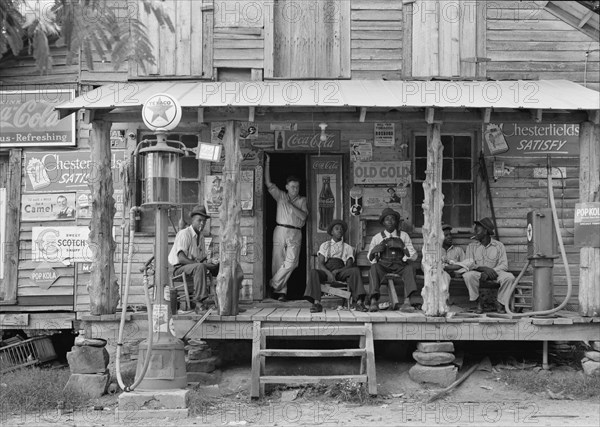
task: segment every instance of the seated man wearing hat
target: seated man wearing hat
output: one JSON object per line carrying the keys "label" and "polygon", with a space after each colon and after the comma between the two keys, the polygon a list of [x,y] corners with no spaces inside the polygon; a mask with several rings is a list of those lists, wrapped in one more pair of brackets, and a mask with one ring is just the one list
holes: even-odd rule
{"label": "seated man wearing hat", "polygon": [[379,218],[379,222],[384,226],[384,230],[374,236],[369,246],[368,259],[372,263],[369,275],[371,298],[369,311],[379,311],[378,302],[380,285],[386,274],[393,273],[400,275],[403,282],[405,299],[401,311],[412,311],[410,304],[410,295],[417,290],[413,263],[419,257],[408,234],[399,229],[402,218],[399,213],[390,208],[385,208]]}
{"label": "seated man wearing hat", "polygon": [[327,281],[332,282],[337,280],[347,282],[352,296],[357,301],[356,305],[356,309],[360,311],[366,311],[364,304],[364,300],[366,292],[363,285],[359,268],[354,265],[354,259],[353,248],[348,244],[343,241],[343,237],[347,230],[348,226],[343,220],[335,219],[329,224],[327,232],[333,238],[321,244],[318,252],[317,261],[317,268],[310,271],[308,278],[304,296],[309,301],[313,303],[310,312],[317,313],[323,310],[321,303],[320,305],[321,293],[321,283]]}
{"label": "seated man wearing hat", "polygon": [[179,231],[176,236],[173,246],[168,256],[168,261],[174,268],[173,275],[176,276],[182,273],[193,276],[194,295],[196,296],[196,301],[204,305],[209,293],[206,275],[207,269],[214,277],[218,272],[219,267],[217,258],[208,259],[205,252],[203,239],[200,234],[204,227],[209,216],[204,206],[195,206],[191,211],[190,215],[192,222],[189,227]]}
{"label": "seated man wearing hat", "polygon": [[509,302],[510,297],[509,289],[515,278],[508,270],[508,264],[506,252],[504,245],[500,242],[491,238],[494,236],[494,226],[492,220],[486,217],[478,221],[474,221],[474,234],[471,238],[477,241],[468,245],[466,252],[466,262],[470,263],[470,269],[462,275],[469,292],[470,301],[477,301],[478,304],[476,312],[483,313],[483,303],[479,295],[479,291],[480,283],[490,280],[495,280],[499,282],[500,286],[497,297],[496,308],[498,312],[505,312],[504,308]]}

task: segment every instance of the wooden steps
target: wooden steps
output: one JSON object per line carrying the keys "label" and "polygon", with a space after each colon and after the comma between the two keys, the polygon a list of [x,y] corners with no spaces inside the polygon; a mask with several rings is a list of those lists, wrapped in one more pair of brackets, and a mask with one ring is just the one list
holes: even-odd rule
{"label": "wooden steps", "polygon": [[[323,381],[339,381],[348,380],[367,384],[369,394],[376,395],[377,390],[372,323],[365,323],[358,325],[341,325],[333,329],[320,327],[313,325],[289,328],[284,326],[264,327],[261,321],[253,321],[253,337],[251,387],[251,398],[258,398],[264,395],[264,384],[298,384],[317,383]],[[327,357],[361,357],[360,373],[356,375],[324,375],[320,376],[310,375],[265,375],[266,357],[304,357],[308,358]],[[266,336],[292,340],[298,337],[321,337],[332,336],[355,337],[359,338],[358,348],[342,349],[266,349]]]}

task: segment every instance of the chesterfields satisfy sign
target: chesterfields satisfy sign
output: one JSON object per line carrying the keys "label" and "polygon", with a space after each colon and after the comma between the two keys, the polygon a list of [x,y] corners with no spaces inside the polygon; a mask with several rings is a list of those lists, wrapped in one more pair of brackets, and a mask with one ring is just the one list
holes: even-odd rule
{"label": "chesterfields satisfy sign", "polygon": [[546,124],[526,123],[489,123],[484,125],[483,132],[486,150],[491,155],[500,155],[510,157],[543,157],[547,155],[569,157],[577,157],[579,153],[579,125],[550,123]]}
{"label": "chesterfields satisfy sign", "polygon": [[76,146],[75,131],[75,113],[59,121],[58,111],[53,110],[55,106],[73,99],[74,90],[60,90],[46,89],[37,91],[20,90],[8,91],[0,91],[0,144],[4,147]]}

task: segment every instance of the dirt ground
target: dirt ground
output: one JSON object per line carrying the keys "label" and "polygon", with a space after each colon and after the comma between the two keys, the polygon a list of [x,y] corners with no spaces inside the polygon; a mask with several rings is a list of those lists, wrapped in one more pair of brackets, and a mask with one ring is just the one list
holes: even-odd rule
{"label": "dirt ground", "polygon": [[224,369],[219,384],[202,387],[202,395],[210,404],[201,404],[195,415],[183,420],[168,418],[142,418],[142,411],[125,417],[117,412],[118,402],[117,396],[106,396],[94,402],[95,406],[85,410],[60,414],[55,411],[25,414],[3,414],[2,425],[106,426],[117,425],[212,426],[251,426],[338,425],[361,426],[398,425],[515,426],[528,425],[551,426],[600,426],[600,401],[553,400],[547,395],[531,395],[513,389],[501,382],[498,373],[492,370],[474,372],[464,383],[445,397],[429,404],[424,402],[441,389],[417,384],[408,377],[408,370],[413,364],[383,360],[377,362],[378,398],[362,404],[340,402],[329,397],[299,389],[277,389],[258,402],[250,402],[248,398],[250,366]]}

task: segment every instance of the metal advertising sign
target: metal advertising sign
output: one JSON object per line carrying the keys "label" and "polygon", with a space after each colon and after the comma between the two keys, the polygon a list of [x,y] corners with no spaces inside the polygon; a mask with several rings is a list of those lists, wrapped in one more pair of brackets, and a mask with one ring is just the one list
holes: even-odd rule
{"label": "metal advertising sign", "polygon": [[40,193],[30,194],[24,193],[21,199],[21,219],[24,221],[43,221],[66,220],[75,220],[77,208],[76,205],[76,193]]}
{"label": "metal advertising sign", "polygon": [[[65,151],[63,152],[25,152],[25,165],[27,178],[25,180],[25,192],[59,192],[81,190],[89,190],[88,184],[89,178],[97,175],[99,165],[91,159],[89,151]],[[113,175],[113,182],[116,188],[122,186],[122,182],[119,171],[125,161],[125,150],[112,150],[111,155],[111,167]]]}
{"label": "metal advertising sign", "polygon": [[586,203],[577,203],[575,206],[575,215],[574,219],[575,231],[575,244],[579,247],[589,247],[600,248],[600,202],[588,202]]}
{"label": "metal advertising sign", "polygon": [[167,131],[176,128],[181,119],[182,111],[180,104],[175,98],[167,94],[161,93],[152,96],[147,100],[142,109],[142,117],[144,122],[149,129],[155,131]]}
{"label": "metal advertising sign", "polygon": [[89,227],[85,226],[81,227],[74,226],[70,227],[55,227],[46,226],[44,227],[32,227],[32,261],[61,262],[67,261],[72,262],[91,262],[93,255],[90,246],[88,245]]}
{"label": "metal advertising sign", "polygon": [[275,150],[301,151],[336,151],[340,150],[341,144],[341,132],[338,130],[328,130],[325,132],[327,139],[321,142],[321,131],[275,131]]}
{"label": "metal advertising sign", "polygon": [[402,184],[407,187],[411,181],[411,161],[396,161],[392,162],[354,162],[354,184]]}
{"label": "metal advertising sign", "polygon": [[0,91],[0,144],[4,147],[76,146],[75,113],[59,120],[58,112],[53,110],[55,106],[72,100],[74,96],[74,90],[68,89],[46,89],[42,90],[26,90]]}
{"label": "metal advertising sign", "polygon": [[58,279],[59,275],[52,265],[46,262],[42,262],[31,273],[30,280],[40,287],[43,290],[48,290],[57,279]]}
{"label": "metal advertising sign", "polygon": [[548,155],[566,157],[577,157],[579,153],[579,124],[563,124],[549,123],[545,124],[529,123],[484,123],[483,132],[487,154],[492,155],[500,155],[508,157],[544,157]]}

